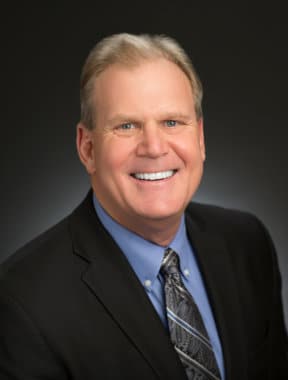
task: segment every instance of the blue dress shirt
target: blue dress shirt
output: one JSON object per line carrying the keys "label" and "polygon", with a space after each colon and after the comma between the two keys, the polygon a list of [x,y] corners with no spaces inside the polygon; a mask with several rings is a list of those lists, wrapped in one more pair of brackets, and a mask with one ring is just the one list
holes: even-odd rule
{"label": "blue dress shirt", "polygon": [[[140,281],[143,285],[149,298],[166,328],[168,327],[165,309],[165,302],[163,284],[163,277],[159,272],[164,253],[166,247],[159,246],[143,238],[127,229],[118,223],[108,215],[94,195],[93,199],[95,210],[100,220],[125,255]],[[193,250],[187,236],[184,216],[183,214],[179,228],[169,247],[179,254],[180,262],[180,266],[182,279],[188,291],[192,294],[201,314],[215,354],[222,378],[224,380],[224,365],[222,349],[216,326],[203,281]]]}

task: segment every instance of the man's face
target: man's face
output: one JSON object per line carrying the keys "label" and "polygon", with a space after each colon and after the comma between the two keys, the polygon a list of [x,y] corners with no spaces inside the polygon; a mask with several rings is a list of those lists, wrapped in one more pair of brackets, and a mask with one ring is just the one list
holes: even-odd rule
{"label": "man's face", "polygon": [[97,198],[108,213],[121,224],[132,230],[143,224],[179,219],[198,186],[202,175],[205,153],[202,121],[197,121],[195,113],[193,96],[190,84],[186,76],[175,64],[163,59],[152,61],[146,61],[134,68],[129,68],[116,64],[109,67],[96,79],[93,97],[93,101],[96,112],[95,127],[93,131],[86,131],[89,144],[89,158],[85,165],[92,180],[92,186]]}

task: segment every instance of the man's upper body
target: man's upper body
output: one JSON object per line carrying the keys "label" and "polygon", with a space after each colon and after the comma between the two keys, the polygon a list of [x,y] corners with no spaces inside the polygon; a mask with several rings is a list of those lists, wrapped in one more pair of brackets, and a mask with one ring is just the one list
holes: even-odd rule
{"label": "man's upper body", "polygon": [[[202,91],[199,79],[187,55],[174,40],[161,36],[137,36],[122,34],[103,39],[91,52],[84,66],[81,79],[81,120],[77,127],[77,147],[79,156],[89,175],[96,202],[96,212],[91,193],[71,215],[16,254],[3,265],[0,286],[0,378],[7,379],[134,379],[186,379],[185,371],[169,337],[164,306],[163,283],[159,267],[165,249],[176,243],[179,233],[184,240],[183,252],[178,253],[184,265],[194,259],[193,280],[185,280],[185,267],[182,276],[192,297],[194,293],[215,354],[222,379],[283,379],[287,377],[287,339],[283,318],[280,277],[274,248],[265,229],[257,219],[246,214],[198,204],[189,204],[201,181],[205,156],[205,148],[201,105]],[[158,246],[158,259],[152,258],[156,290],[153,296],[141,281],[141,257],[144,246]],[[113,234],[113,223],[141,242],[134,259],[121,242],[120,233]],[[150,250],[144,258],[145,266],[149,267]]]}
{"label": "man's upper body", "polygon": [[[62,222],[25,247],[2,266],[0,292],[0,319],[1,323],[0,358],[0,379],[50,380],[135,379],[185,379],[185,374],[177,355],[170,341],[168,330],[147,296],[145,289],[123,253],[99,220],[95,211],[91,192],[81,206]],[[187,233],[192,245],[203,277],[222,347],[226,380],[287,379],[287,364],[285,357],[286,344],[280,293],[280,281],[275,254],[269,238],[258,220],[246,214],[209,206],[191,203],[185,214]]]}

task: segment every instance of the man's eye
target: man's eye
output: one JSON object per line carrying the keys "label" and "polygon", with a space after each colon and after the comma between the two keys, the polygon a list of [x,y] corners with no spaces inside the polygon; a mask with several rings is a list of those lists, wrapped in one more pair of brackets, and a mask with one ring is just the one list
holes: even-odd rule
{"label": "man's eye", "polygon": [[118,128],[118,129],[125,130],[130,130],[136,127],[135,126],[133,123],[125,123],[121,124]]}
{"label": "man's eye", "polygon": [[177,125],[177,121],[173,120],[166,120],[165,122],[168,127],[175,127]]}
{"label": "man's eye", "polygon": [[135,134],[139,129],[138,127],[139,127],[137,123],[131,122],[125,122],[115,126],[114,131],[117,135],[124,136],[131,136]]}

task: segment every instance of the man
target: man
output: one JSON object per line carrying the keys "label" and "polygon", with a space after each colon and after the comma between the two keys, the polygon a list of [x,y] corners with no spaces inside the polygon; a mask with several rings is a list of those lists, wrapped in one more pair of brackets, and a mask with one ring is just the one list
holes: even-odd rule
{"label": "man", "polygon": [[27,245],[3,264],[0,287],[0,379],[86,380],[99,379],[224,379],[229,380],[288,379],[287,338],[283,319],[280,278],[275,252],[267,231],[256,218],[245,213],[190,202],[200,182],[205,158],[205,149],[201,105],[202,93],[201,84],[187,55],[173,39],[161,36],[119,34],[108,37],[97,44],[88,57],[83,69],[81,81],[81,120],[77,127],[77,145],[79,156],[91,178],[92,189],[83,202],[71,215]]}

